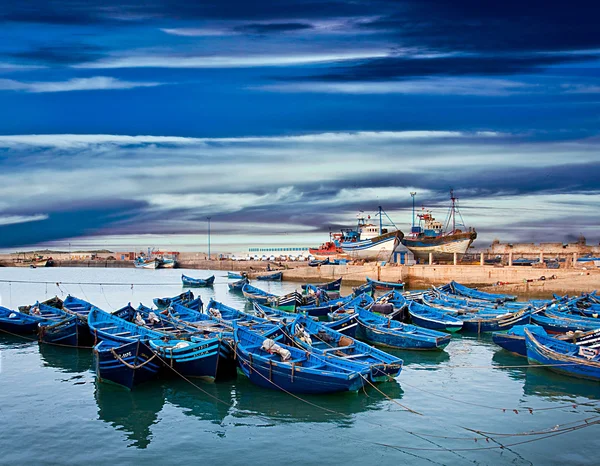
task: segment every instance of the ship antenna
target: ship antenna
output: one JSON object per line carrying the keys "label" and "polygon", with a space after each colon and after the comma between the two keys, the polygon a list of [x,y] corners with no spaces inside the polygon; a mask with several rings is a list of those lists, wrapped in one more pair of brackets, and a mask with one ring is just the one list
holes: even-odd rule
{"label": "ship antenna", "polygon": [[450,192],[450,197],[452,204],[451,210],[452,220],[452,233],[454,233],[456,229],[456,224],[455,215],[456,209],[455,204],[457,199],[454,195],[453,189],[451,189]]}
{"label": "ship antenna", "polygon": [[414,229],[415,223],[415,197],[417,193],[415,192],[410,192],[410,194],[412,198],[412,224],[411,233]]}

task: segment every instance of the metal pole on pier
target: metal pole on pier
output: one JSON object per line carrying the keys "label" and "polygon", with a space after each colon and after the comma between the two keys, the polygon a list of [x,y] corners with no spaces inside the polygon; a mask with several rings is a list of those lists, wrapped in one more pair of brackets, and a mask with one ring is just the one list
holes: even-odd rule
{"label": "metal pole on pier", "polygon": [[211,216],[207,217],[208,225],[208,259],[211,260],[210,240],[210,224]]}
{"label": "metal pole on pier", "polygon": [[410,192],[410,194],[412,198],[412,228],[414,228],[415,224],[415,197],[417,193],[415,192]]}

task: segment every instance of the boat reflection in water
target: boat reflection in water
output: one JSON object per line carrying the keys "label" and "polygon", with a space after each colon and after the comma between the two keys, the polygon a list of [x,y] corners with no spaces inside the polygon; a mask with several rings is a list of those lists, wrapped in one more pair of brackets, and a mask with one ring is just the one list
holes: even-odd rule
{"label": "boat reflection in water", "polygon": [[[368,385],[358,393],[345,392],[332,394],[310,395],[302,395],[301,399],[295,398],[284,392],[272,390],[266,391],[254,385],[245,378],[239,377],[235,384],[235,392],[236,410],[231,414],[238,419],[244,418],[250,420],[258,416],[263,423],[266,421],[275,424],[305,422],[334,422],[341,426],[347,427],[353,424],[356,419],[351,415],[369,411],[380,410],[383,406],[393,402],[372,387]],[[396,380],[376,385],[378,389],[394,400],[400,400],[404,392]]]}
{"label": "boat reflection in water", "polygon": [[44,364],[44,366],[56,368],[66,373],[72,373],[93,372],[93,354],[89,348],[80,349],[69,347],[64,347],[40,343],[39,346],[39,353]]}
{"label": "boat reflection in water", "polygon": [[596,400],[600,399],[600,393],[599,386],[597,382],[562,375],[554,373],[542,367],[531,367],[527,369],[523,390],[526,395],[546,398],[549,401],[563,401],[567,403],[585,403],[587,399]]}
{"label": "boat reflection in water", "polygon": [[510,378],[523,384],[523,391],[525,395],[540,398],[544,398],[548,401],[571,403],[582,403],[586,401],[580,398],[600,400],[600,393],[597,382],[585,380],[554,373],[542,367],[528,366],[527,359],[512,354],[500,348],[493,356],[492,365],[508,374]]}
{"label": "boat reflection in water", "polygon": [[98,419],[108,423],[117,430],[125,432],[127,439],[131,441],[127,446],[144,449],[150,444],[152,437],[151,427],[159,421],[158,413],[162,410],[165,401],[163,385],[151,382],[138,386],[133,392],[114,385],[96,382],[95,397],[98,408]]}
{"label": "boat reflection in water", "polygon": [[392,402],[387,397],[399,401],[404,393],[396,381],[382,383],[377,386],[385,395],[369,386],[365,387],[365,393],[348,393],[314,396],[306,395],[301,400],[282,392],[266,391],[254,385],[245,378],[241,377],[234,381],[211,383],[197,383],[202,391],[183,380],[167,380],[143,384],[131,392],[110,384],[96,383],[95,398],[98,408],[98,419],[107,423],[118,431],[124,432],[130,442],[127,446],[142,449],[147,448],[153,439],[152,426],[160,421],[160,413],[164,406],[169,404],[182,410],[183,414],[222,427],[213,429],[216,435],[225,437],[227,428],[236,426],[273,425],[302,422],[334,422],[341,426],[351,426],[355,420],[352,415],[364,412],[379,410]]}
{"label": "boat reflection in water", "polygon": [[209,383],[205,383],[198,381],[193,381],[199,388],[194,386],[182,379],[165,380],[164,389],[165,400],[172,405],[181,409],[184,415],[195,417],[201,420],[208,421],[214,424],[221,425],[235,403],[232,398],[235,388],[230,381]]}

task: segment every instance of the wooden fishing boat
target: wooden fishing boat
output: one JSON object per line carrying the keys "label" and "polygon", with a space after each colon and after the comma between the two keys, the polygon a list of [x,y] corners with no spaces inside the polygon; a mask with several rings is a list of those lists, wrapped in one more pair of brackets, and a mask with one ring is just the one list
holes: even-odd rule
{"label": "wooden fishing boat", "polygon": [[[161,361],[175,372],[186,377],[200,377],[212,380],[216,378],[219,365],[219,349],[221,342],[221,335],[205,334],[194,330],[194,334],[189,334],[189,329],[184,328],[186,340],[175,338],[167,332],[172,330],[162,317],[158,317],[160,326],[152,329],[129,322],[115,315],[104,312],[94,307],[89,314],[88,321],[95,338],[122,344],[137,340],[145,344],[138,347],[142,350],[148,349],[159,357]],[[121,378],[133,377],[135,374],[130,374],[131,368],[118,357],[113,354],[112,363],[120,362],[122,371]],[[106,373],[99,375],[104,379],[108,377]],[[138,309],[136,314],[142,310]]]}
{"label": "wooden fishing boat", "polygon": [[374,289],[389,290],[395,290],[393,289],[399,290],[404,289],[405,284],[402,282],[395,283],[393,282],[386,282],[372,279],[368,277],[366,279],[367,283],[371,285]]}
{"label": "wooden fishing boat", "polygon": [[363,364],[369,368],[369,379],[373,382],[382,382],[398,376],[402,368],[403,360],[397,357],[343,334],[305,316],[298,316],[290,326],[290,335],[293,339],[295,344],[305,349],[316,353],[326,358],[330,359],[334,364],[337,358],[349,360],[355,363]]}
{"label": "wooden fishing boat", "polygon": [[248,277],[246,272],[228,272],[227,275],[229,279],[233,279],[240,280]]}
{"label": "wooden fishing boat", "polygon": [[257,302],[264,305],[268,304],[270,300],[276,300],[277,296],[260,289],[246,283],[242,288],[242,292],[245,298],[252,302]]}
{"label": "wooden fishing boat", "polygon": [[75,303],[79,299],[68,296],[65,303],[69,300],[74,311],[69,310],[68,307],[58,308],[47,306],[43,304],[38,304],[39,308],[42,312],[60,314],[62,319],[51,322],[43,322],[39,324],[38,337],[41,342],[68,346],[83,347],[91,347],[94,341],[89,329],[87,318],[91,305],[87,309],[83,304]]}
{"label": "wooden fishing boat", "polygon": [[308,266],[313,267],[317,267],[323,265],[327,265],[331,262],[330,261],[328,257],[325,259],[319,260],[315,259],[308,262]]}
{"label": "wooden fishing boat", "polygon": [[523,325],[531,323],[531,311],[527,309],[493,316],[481,314],[458,314],[454,316],[463,321],[463,331],[477,333],[483,333],[507,330],[516,325]]}
{"label": "wooden fishing boat", "polygon": [[596,381],[600,381],[600,350],[581,346],[552,338],[539,335],[535,335],[527,329],[524,330],[527,348],[527,356],[529,364],[538,364],[543,366],[552,371],[571,376],[588,379]]}
{"label": "wooden fishing boat", "polygon": [[194,300],[194,296],[193,292],[189,290],[185,292],[173,297],[161,298],[154,298],[153,301],[154,305],[159,309],[163,309],[170,306],[172,304],[177,303],[185,305],[193,300]]}
{"label": "wooden fishing boat", "polygon": [[107,340],[101,340],[94,348],[96,377],[99,382],[108,382],[122,386],[130,390],[142,383],[153,379],[157,376],[162,363],[155,353],[142,341],[138,339],[124,343]]}
{"label": "wooden fishing boat", "polygon": [[371,296],[373,295],[374,291],[373,285],[369,283],[365,283],[365,284],[353,288],[353,292],[354,296],[358,296],[362,294],[367,294]]}
{"label": "wooden fishing boat", "polygon": [[302,295],[296,291],[283,296],[279,296],[272,294],[248,284],[245,284],[242,288],[243,295],[251,302],[270,306],[281,310],[293,312],[297,306],[303,303]]}
{"label": "wooden fishing boat", "polygon": [[525,357],[527,356],[527,352],[525,334],[524,330],[528,329],[533,335],[550,336],[559,340],[569,342],[577,345],[595,349],[600,349],[600,329],[584,332],[578,331],[565,334],[555,335],[550,335],[540,326],[531,324],[523,326],[515,326],[507,332],[496,332],[492,334],[492,340],[504,349],[514,354]]}
{"label": "wooden fishing boat", "polygon": [[[318,322],[318,318],[311,316],[304,312],[297,311],[296,313],[290,313],[264,306],[254,302],[254,314],[259,317],[263,318],[275,323],[282,323],[287,325],[291,322],[299,315],[305,315]],[[347,336],[354,337],[356,333],[358,322],[356,314],[348,314],[334,321],[322,322],[322,324]]]}
{"label": "wooden fishing boat", "polygon": [[363,308],[357,306],[356,310],[358,314],[359,324],[359,338],[363,339],[372,344],[394,348],[416,350],[440,350],[447,346],[451,339],[451,336],[445,333],[399,322],[382,316],[377,315]]}
{"label": "wooden fishing boat", "polygon": [[549,316],[542,313],[533,313],[531,317],[532,322],[544,328],[547,333],[558,334],[581,331],[585,332],[600,328],[600,320],[596,323],[583,321],[575,319],[561,318],[557,316]]}
{"label": "wooden fishing boat", "polygon": [[467,287],[456,282],[457,281],[453,281],[448,284],[450,288],[454,294],[487,301],[497,302],[516,301],[517,297],[513,295],[498,294],[494,294],[480,291],[472,288]]}
{"label": "wooden fishing boat", "polygon": [[358,318],[356,311],[357,306],[367,309],[371,307],[374,303],[373,299],[370,295],[366,294],[362,294],[342,306],[338,309],[327,314],[328,321],[335,321],[346,318],[349,316],[354,315]]}
{"label": "wooden fishing boat", "polygon": [[328,241],[320,246],[319,248],[309,248],[309,253],[317,258],[322,257],[336,256],[337,255],[343,254],[343,250],[338,246],[335,241]]}
{"label": "wooden fishing boat", "polygon": [[213,275],[205,279],[199,279],[190,277],[182,274],[181,278],[183,283],[183,287],[208,287],[213,286],[215,280],[215,276]]}
{"label": "wooden fishing boat", "polygon": [[245,277],[243,278],[227,285],[230,291],[241,291],[244,286],[244,285],[249,284],[249,280]]}
{"label": "wooden fishing boat", "polygon": [[543,327],[533,324],[514,326],[506,332],[496,332],[492,333],[492,338],[493,342],[508,351],[514,354],[525,357],[527,356],[527,351],[526,347],[525,334],[524,330],[527,329],[532,333],[536,335],[542,335],[547,336],[547,334]]}
{"label": "wooden fishing boat", "polygon": [[463,326],[463,321],[446,313],[438,311],[434,309],[420,304],[414,301],[410,301],[408,307],[408,311],[412,321],[412,323],[421,327],[448,332],[456,332],[461,330]]}
{"label": "wooden fishing boat", "polygon": [[134,264],[136,268],[151,269],[157,269],[159,265],[159,261],[155,258],[139,257],[134,260]]}
{"label": "wooden fishing boat", "polygon": [[281,344],[275,344],[274,340],[268,338],[269,334],[261,335],[250,331],[242,327],[236,326],[234,332],[235,341],[240,369],[249,378],[252,383],[262,387],[295,393],[318,394],[348,391],[356,391],[362,388],[369,373],[369,369],[362,365],[343,360],[336,360],[335,364],[319,356],[294,347]]}
{"label": "wooden fishing boat", "polygon": [[19,311],[13,310],[0,306],[0,330],[10,333],[19,334],[25,334],[38,332],[39,324],[45,322],[57,322],[64,316],[60,313],[56,312],[45,312],[42,310],[37,309],[32,314]]}
{"label": "wooden fishing boat", "polygon": [[283,272],[274,272],[276,273],[265,274],[256,276],[257,281],[258,280],[267,281],[281,281],[283,277]]}
{"label": "wooden fishing boat", "polygon": [[300,287],[304,290],[305,290],[310,286],[321,289],[321,290],[330,291],[339,291],[341,287],[342,280],[342,276],[341,278],[329,282],[317,284],[304,284]]}

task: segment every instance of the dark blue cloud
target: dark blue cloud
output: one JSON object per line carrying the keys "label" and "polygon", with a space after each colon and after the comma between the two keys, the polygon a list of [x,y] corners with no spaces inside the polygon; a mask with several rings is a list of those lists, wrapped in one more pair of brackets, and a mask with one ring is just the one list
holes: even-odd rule
{"label": "dark blue cloud", "polygon": [[32,62],[37,64],[58,65],[67,65],[95,61],[105,56],[104,48],[99,46],[85,43],[73,43],[69,44],[56,44],[44,45],[17,52],[7,54],[7,56],[25,62]]}

